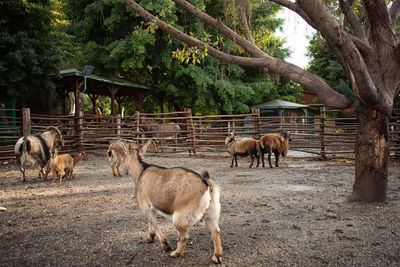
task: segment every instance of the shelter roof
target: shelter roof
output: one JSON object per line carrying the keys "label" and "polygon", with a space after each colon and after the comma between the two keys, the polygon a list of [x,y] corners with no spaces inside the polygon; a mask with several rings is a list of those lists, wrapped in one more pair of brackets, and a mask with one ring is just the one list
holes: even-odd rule
{"label": "shelter roof", "polygon": [[[81,72],[76,69],[68,69],[59,71],[60,77],[56,82],[57,88],[58,90],[62,89],[68,92],[74,92],[78,87],[80,91],[90,94],[107,96],[111,96],[113,90],[116,97],[127,96],[133,96],[146,94],[150,92],[151,88],[131,81],[127,80],[112,78],[107,78],[91,74],[86,76]],[[85,76],[86,78],[86,90],[85,92],[84,82]]]}
{"label": "shelter roof", "polygon": [[276,100],[269,101],[261,104],[256,105],[252,108],[265,109],[295,109],[308,108],[309,106],[307,105],[295,103],[287,101],[281,100],[276,99]]}

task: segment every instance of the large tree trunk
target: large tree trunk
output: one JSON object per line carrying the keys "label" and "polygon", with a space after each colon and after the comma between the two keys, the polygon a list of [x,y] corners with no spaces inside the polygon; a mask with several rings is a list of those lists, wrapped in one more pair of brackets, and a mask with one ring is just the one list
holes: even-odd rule
{"label": "large tree trunk", "polygon": [[385,201],[386,197],[388,177],[388,172],[389,150],[388,144],[389,140],[389,119],[387,113],[376,109],[366,109],[358,115],[358,130],[355,147],[355,181],[353,187],[353,191],[350,200],[355,201]]}

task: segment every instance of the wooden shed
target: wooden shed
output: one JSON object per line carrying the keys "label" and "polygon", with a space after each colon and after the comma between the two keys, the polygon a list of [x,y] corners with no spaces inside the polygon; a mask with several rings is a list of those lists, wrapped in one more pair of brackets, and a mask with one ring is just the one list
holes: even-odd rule
{"label": "wooden shed", "polygon": [[82,72],[75,69],[68,69],[59,71],[59,78],[55,81],[56,85],[56,91],[64,100],[63,112],[65,115],[65,100],[71,92],[75,94],[75,108],[78,112],[80,109],[78,98],[79,93],[86,93],[90,98],[95,108],[96,99],[100,96],[107,96],[111,98],[111,114],[116,115],[115,100],[120,105],[122,97],[131,96],[135,97],[135,98],[138,103],[138,110],[142,112],[142,101],[145,95],[150,93],[151,88],[145,86],[128,80],[112,78],[107,78],[91,74],[86,75]]}
{"label": "wooden shed", "polygon": [[[277,99],[260,104],[253,107],[260,110],[260,117],[278,116],[284,121],[295,123],[296,119],[300,117],[307,118],[309,106],[308,105],[300,104],[282,100]],[[303,123],[305,122],[300,122]]]}

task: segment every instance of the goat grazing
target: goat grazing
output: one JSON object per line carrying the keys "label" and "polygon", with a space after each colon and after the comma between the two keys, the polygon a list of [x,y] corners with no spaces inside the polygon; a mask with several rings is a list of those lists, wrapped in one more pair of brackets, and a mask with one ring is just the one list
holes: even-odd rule
{"label": "goat grazing", "polygon": [[208,171],[201,173],[184,168],[177,167],[171,168],[167,168],[146,163],[142,160],[143,153],[142,149],[130,150],[124,159],[125,167],[133,179],[136,189],[136,199],[141,210],[149,222],[149,230],[148,241],[153,242],[156,234],[159,239],[162,247],[164,251],[169,251],[171,248],[167,239],[161,231],[157,221],[157,212],[170,217],[178,233],[178,242],[176,250],[170,253],[170,257],[178,257],[184,253],[188,237],[188,232],[193,225],[201,220],[205,222],[210,232],[214,245],[214,253],[211,259],[216,263],[221,263],[222,259],[222,251],[220,235],[220,230],[218,223],[220,212],[220,190],[209,177]]}
{"label": "goat grazing", "polygon": [[45,175],[45,168],[49,161],[51,155],[56,148],[60,148],[64,145],[64,141],[61,133],[57,127],[49,126],[46,131],[40,134],[41,135],[22,137],[20,138],[15,145],[16,162],[22,174],[22,181],[25,182],[25,169],[27,165],[35,165],[39,166],[39,177],[43,178]]}
{"label": "goat grazing", "polygon": [[286,131],[282,131],[280,135],[278,134],[266,134],[260,137],[259,141],[260,145],[260,149],[262,161],[262,167],[265,167],[264,160],[264,154],[267,153],[268,155],[268,160],[270,168],[272,168],[271,159],[271,151],[274,152],[275,158],[275,166],[279,168],[279,157],[280,155],[284,157],[286,157],[289,150],[289,141],[291,141],[290,133]]}
{"label": "goat grazing", "polygon": [[242,138],[235,137],[232,133],[225,140],[225,144],[228,148],[228,150],[231,156],[231,166],[229,167],[233,167],[235,160],[235,167],[238,167],[237,158],[237,156],[250,156],[251,160],[249,167],[250,169],[253,165],[254,159],[255,157],[257,160],[257,168],[259,165],[259,154],[258,156],[259,146],[257,140],[248,137]]}
{"label": "goat grazing", "polygon": [[[138,145],[134,143],[129,143],[119,140],[110,144],[107,150],[107,154],[112,171],[113,175],[116,176],[122,176],[122,175],[119,168],[120,166],[123,162],[123,157],[127,154],[129,150],[133,149],[137,149]],[[146,150],[148,146],[149,147],[151,151],[156,152],[157,148],[153,140],[148,140],[146,143]]]}

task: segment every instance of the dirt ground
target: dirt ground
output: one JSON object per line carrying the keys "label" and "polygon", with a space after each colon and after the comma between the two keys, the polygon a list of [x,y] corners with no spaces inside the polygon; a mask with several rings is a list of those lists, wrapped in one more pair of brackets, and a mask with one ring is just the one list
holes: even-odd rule
{"label": "dirt ground", "polygon": [[[226,154],[191,157],[186,154],[146,155],[147,162],[164,166],[181,166],[202,170],[208,170],[211,176],[222,188],[221,199],[222,210],[220,224],[223,249],[223,266],[400,266],[400,165],[392,162],[389,171],[388,199],[386,203],[363,204],[345,202],[351,190],[354,177],[354,166],[352,161],[323,161],[293,158],[285,159],[279,168],[247,168],[249,160],[240,158],[238,168],[230,168],[230,161]],[[75,172],[76,178],[59,184],[37,178],[37,170],[27,171],[27,182],[21,183],[20,173],[12,162],[0,162],[0,206],[8,209],[0,213],[0,266],[36,266],[40,265],[75,266],[87,265],[92,266],[212,266],[211,258],[213,250],[211,238],[204,225],[197,225],[191,230],[188,245],[182,257],[175,259],[162,251],[158,241],[151,244],[145,241],[148,226],[135,201],[134,186],[129,176],[113,177],[106,156],[90,154],[88,161],[78,163]],[[160,217],[163,232],[171,242],[172,249],[176,247],[177,236],[169,221]]]}

